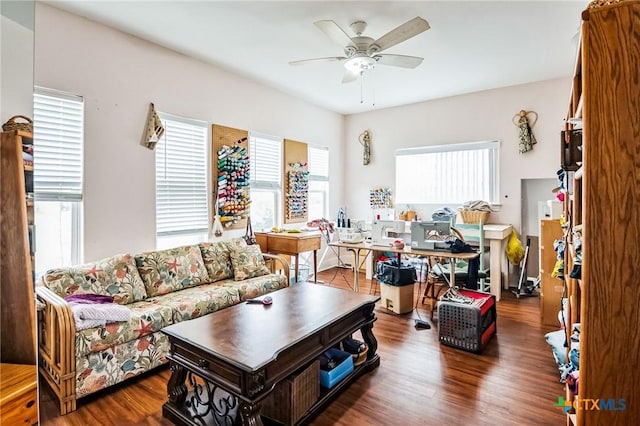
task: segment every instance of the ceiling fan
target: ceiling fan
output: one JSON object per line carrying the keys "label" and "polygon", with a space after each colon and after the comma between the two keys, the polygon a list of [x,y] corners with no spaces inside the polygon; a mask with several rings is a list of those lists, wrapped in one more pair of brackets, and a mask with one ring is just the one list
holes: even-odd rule
{"label": "ceiling fan", "polygon": [[349,28],[357,35],[352,38],[332,20],[322,20],[314,22],[315,26],[325,33],[329,38],[343,47],[345,56],[328,57],[294,61],[288,63],[294,66],[317,62],[327,62],[336,61],[343,62],[346,69],[342,82],[346,83],[354,81],[365,71],[373,69],[376,64],[380,64],[405,68],[415,68],[422,63],[423,58],[414,56],[387,54],[379,54],[383,51],[409,39],[431,28],[427,21],[420,17],[416,17],[399,26],[376,40],[362,35],[367,26],[366,22],[360,20],[352,23]]}

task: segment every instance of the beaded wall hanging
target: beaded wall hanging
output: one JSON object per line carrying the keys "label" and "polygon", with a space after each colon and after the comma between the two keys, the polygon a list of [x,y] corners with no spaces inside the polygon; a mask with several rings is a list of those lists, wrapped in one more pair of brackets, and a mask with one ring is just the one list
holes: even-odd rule
{"label": "beaded wall hanging", "polygon": [[308,163],[289,163],[290,170],[288,171],[287,192],[287,202],[286,204],[287,210],[286,214],[288,219],[306,219],[308,208],[308,180],[309,172],[306,168]]}
{"label": "beaded wall hanging", "polygon": [[249,187],[250,169],[249,155],[246,148],[239,144],[243,142],[248,138],[242,138],[233,146],[224,145],[217,151],[217,168],[218,172],[217,181],[217,209],[220,216],[220,220],[225,227],[227,227],[240,221],[242,217],[247,215],[250,203]]}
{"label": "beaded wall hanging", "polygon": [[390,188],[375,188],[370,190],[370,207],[374,209],[383,208],[389,208],[393,207],[392,202],[392,196]]}

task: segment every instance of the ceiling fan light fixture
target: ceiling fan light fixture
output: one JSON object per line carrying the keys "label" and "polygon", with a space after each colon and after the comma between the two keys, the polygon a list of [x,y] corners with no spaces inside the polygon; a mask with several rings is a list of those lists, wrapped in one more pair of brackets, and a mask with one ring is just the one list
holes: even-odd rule
{"label": "ceiling fan light fixture", "polygon": [[346,69],[354,73],[360,73],[364,71],[370,70],[374,68],[377,61],[373,58],[368,56],[354,56],[346,61],[344,65]]}

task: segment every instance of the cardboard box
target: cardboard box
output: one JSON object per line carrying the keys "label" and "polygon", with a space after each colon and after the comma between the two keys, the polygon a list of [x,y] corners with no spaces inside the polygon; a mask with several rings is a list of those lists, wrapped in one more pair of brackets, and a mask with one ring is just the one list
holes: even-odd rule
{"label": "cardboard box", "polygon": [[381,296],[381,305],[385,308],[390,310],[398,314],[402,314],[410,312],[413,310],[414,285],[395,286],[386,284],[380,282]]}

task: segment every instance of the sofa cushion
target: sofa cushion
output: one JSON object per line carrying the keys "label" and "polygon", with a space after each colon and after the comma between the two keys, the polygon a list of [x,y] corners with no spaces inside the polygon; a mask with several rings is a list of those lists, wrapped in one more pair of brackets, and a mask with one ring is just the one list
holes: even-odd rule
{"label": "sofa cushion", "polygon": [[282,274],[270,274],[262,276],[247,279],[240,282],[233,280],[228,280],[221,283],[223,286],[236,288],[239,292],[240,298],[243,301],[257,297],[288,286],[288,284],[286,276]]}
{"label": "sofa cushion", "polygon": [[263,257],[259,245],[236,246],[232,246],[230,254],[234,272],[234,277],[237,282],[249,278],[257,277],[270,274]]}
{"label": "sofa cushion", "polygon": [[135,256],[136,263],[146,289],[148,297],[160,295],[185,288],[209,282],[209,277],[207,273],[199,246],[190,245],[159,251],[141,253]]}
{"label": "sofa cushion", "polygon": [[80,357],[76,357],[76,397],[80,398],[113,385],[140,374],[167,362],[166,356],[171,348],[167,335],[161,332],[156,332],[98,353],[93,353]]}
{"label": "sofa cushion", "polygon": [[46,272],[42,278],[44,285],[61,297],[65,297],[75,294],[96,294],[112,296],[117,304],[127,304],[142,300],[147,296],[146,290],[135,263],[134,257],[130,254],[120,254],[105,259],[79,266],[53,269]]}
{"label": "sofa cushion", "polygon": [[164,295],[157,298],[162,304],[172,309],[172,318],[174,323],[183,321],[199,317],[236,304],[240,302],[240,296],[237,288],[220,286],[216,284],[205,284]]}
{"label": "sofa cushion", "polygon": [[156,300],[151,299],[133,303],[127,306],[131,311],[131,317],[129,321],[109,323],[105,326],[79,331],[76,334],[76,356],[82,356],[94,352],[99,352],[107,348],[115,346],[142,337],[160,330],[164,327],[173,324],[172,315],[172,308]]}
{"label": "sofa cushion", "polygon": [[233,277],[233,269],[230,257],[230,252],[232,245],[246,245],[245,241],[239,238],[233,240],[201,243],[199,246],[200,247],[204,263],[206,268],[211,282],[213,282]]}

